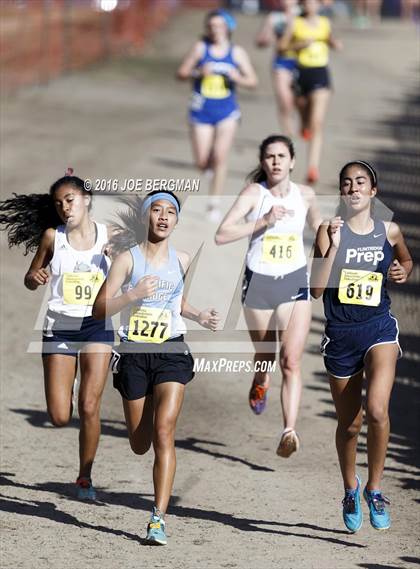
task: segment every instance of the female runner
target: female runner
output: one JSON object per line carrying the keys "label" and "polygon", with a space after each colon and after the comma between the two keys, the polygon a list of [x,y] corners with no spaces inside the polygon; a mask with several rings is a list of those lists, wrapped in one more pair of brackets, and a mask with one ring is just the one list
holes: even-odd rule
{"label": "female runner", "polygon": [[339,178],[342,201],[338,216],[319,228],[316,240],[315,256],[311,279],[311,293],[316,299],[323,294],[325,315],[327,319],[324,338],[321,345],[337,415],[336,445],[345,491],[343,503],[343,517],[346,527],[352,532],[359,531],[363,519],[360,496],[361,480],[356,474],[356,453],[358,437],[362,424],[362,385],[364,373],[367,380],[366,402],[368,465],[368,480],[363,493],[369,509],[371,526],[381,531],[390,527],[390,516],[386,506],[389,502],[380,489],[390,430],[388,411],[389,401],[395,377],[396,362],[401,352],[398,341],[398,322],[390,312],[390,301],[386,288],[387,280],[400,284],[405,282],[412,269],[412,261],[398,225],[392,222],[385,222],[373,216],[373,204],[378,185],[376,172],[368,162],[352,161],[342,168]]}
{"label": "female runner", "polygon": [[[273,135],[262,141],[259,154],[260,164],[249,176],[251,183],[243,190],[223,221],[216,234],[216,244],[224,244],[246,237],[250,239],[246,260],[242,299],[245,317],[256,352],[254,360],[257,367],[263,367],[260,362],[273,362],[276,358],[276,333],[281,344],[279,357],[282,376],[281,401],[284,425],[277,451],[278,456],[287,457],[299,449],[299,440],[295,430],[302,388],[300,361],[311,322],[311,310],[307,266],[303,243],[303,233],[306,220],[315,232],[321,220],[315,200],[315,194],[311,188],[293,183],[289,178],[295,163],[295,152],[291,140],[285,136]],[[254,413],[261,414],[265,408],[270,375],[256,370],[249,395],[249,403]]]}
{"label": "female runner", "polygon": [[[295,102],[294,83],[297,77],[297,70],[296,53],[292,50],[281,50],[277,49],[273,60],[272,73],[273,87],[277,105],[280,122],[283,132],[288,136],[292,136],[294,131],[293,124],[293,114],[295,107]],[[298,15],[300,11],[297,0],[279,0],[279,10],[270,12],[264,21],[262,27],[257,36],[256,41],[257,46],[263,48],[271,45],[281,38],[290,24],[294,17]]]}
{"label": "female runner", "polygon": [[71,420],[73,408],[73,390],[77,368],[77,358],[79,350],[80,380],[78,407],[80,420],[79,449],[80,466],[76,486],[76,492],[79,499],[95,500],[96,494],[90,476],[99,441],[100,431],[100,403],[107,376],[109,362],[114,336],[110,319],[97,321],[92,318],[92,305],[98,291],[108,272],[109,260],[103,253],[108,240],[108,230],[106,225],[95,222],[90,215],[92,193],[85,189],[84,181],[73,174],[73,169],[68,169],[65,176],[59,179],[52,185],[48,194],[18,195],[1,203],[0,225],[8,230],[9,246],[26,244],[26,252],[37,249],[23,283],[30,291],[50,283],[51,292],[44,324],[42,358],[44,371],[45,391],[48,413],[54,426],[63,427]]}
{"label": "female runner", "polygon": [[298,95],[297,102],[302,118],[301,136],[309,143],[307,182],[312,185],[319,180],[319,167],[321,154],[323,134],[323,127],[331,92],[331,84],[328,66],[329,54],[329,47],[336,49],[341,49],[342,43],[332,37],[330,22],[327,17],[317,14],[321,8],[320,0],[302,0],[303,16],[296,17],[290,24],[287,30],[278,42],[279,49],[291,49],[297,51],[298,73]]}
{"label": "female runner", "polygon": [[254,88],[257,84],[257,77],[246,52],[242,47],[232,44],[231,35],[236,26],[235,21],[229,13],[223,10],[216,10],[207,14],[205,21],[205,37],[194,45],[182,62],[177,72],[178,80],[193,80],[193,90],[189,114],[191,140],[196,166],[203,171],[212,171],[207,212],[209,221],[218,222],[221,216],[219,207],[226,176],[228,157],[240,116],[240,112],[236,96],[236,86]]}
{"label": "female runner", "polygon": [[145,454],[153,443],[155,455],[153,474],[155,494],[155,503],[147,530],[147,539],[151,544],[167,544],[164,518],[172,490],[176,467],[175,444],[175,429],[183,401],[185,386],[193,377],[193,359],[184,338],[185,327],[182,316],[195,321],[204,327],[212,330],[216,329],[219,318],[215,310],[198,311],[189,305],[183,297],[183,279],[189,263],[189,254],[175,250],[169,243],[170,236],[178,221],[180,210],[179,201],[173,193],[168,191],[158,191],[149,193],[143,202],[137,200],[124,218],[131,232],[131,247],[116,257],[109,274],[96,299],[93,310],[94,318],[104,318],[121,312],[120,345],[121,358],[114,376],[114,385],[121,393],[131,449],[137,454]]}

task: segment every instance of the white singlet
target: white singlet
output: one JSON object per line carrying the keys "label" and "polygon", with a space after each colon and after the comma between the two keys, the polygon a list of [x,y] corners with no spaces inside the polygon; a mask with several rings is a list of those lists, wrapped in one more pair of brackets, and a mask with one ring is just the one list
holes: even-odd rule
{"label": "white singlet", "polygon": [[51,277],[51,294],[48,304],[48,309],[54,312],[68,316],[77,317],[92,316],[92,305],[102,283],[108,272],[110,261],[108,257],[101,252],[108,241],[107,225],[94,222],[96,227],[96,243],[91,249],[80,251],[71,247],[67,238],[65,225],[61,225],[56,228],[54,244],[54,253],[50,263]]}
{"label": "white singlet", "polygon": [[274,196],[264,183],[259,184],[260,194],[258,203],[255,209],[246,216],[246,221],[255,221],[268,212],[272,207],[281,205],[291,212],[273,226],[252,237],[250,241],[246,259],[246,265],[252,271],[260,274],[277,277],[284,276],[301,268],[307,264],[303,243],[303,234],[308,208],[297,184],[290,182],[290,190],[285,197]]}

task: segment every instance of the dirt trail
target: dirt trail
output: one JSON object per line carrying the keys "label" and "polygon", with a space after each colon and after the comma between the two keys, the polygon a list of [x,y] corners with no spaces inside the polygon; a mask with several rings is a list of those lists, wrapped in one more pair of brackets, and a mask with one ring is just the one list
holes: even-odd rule
{"label": "dirt trail", "polygon": [[[322,329],[321,304],[315,304],[313,322],[304,359],[305,386],[299,425],[303,450],[287,462],[274,455],[280,430],[278,373],[270,391],[268,409],[262,417],[254,417],[248,409],[247,398],[250,374],[200,373],[189,388],[177,435],[178,469],[168,525],[170,544],[167,548],[145,548],[141,539],[152,503],[151,455],[139,458],[131,454],[126,437],[120,400],[109,380],[103,403],[103,432],[94,473],[101,501],[93,506],[77,502],[71,496],[77,461],[77,418],[61,432],[50,427],[46,416],[39,355],[26,353],[29,341],[40,337],[32,331],[44,293],[25,291],[21,282],[29,260],[16,251],[10,252],[2,239],[2,428],[1,507],[4,511],[2,562],[3,568],[127,568],[154,566],[177,568],[299,569],[415,567],[419,560],[418,540],[419,436],[419,329],[418,267],[410,284],[393,292],[394,310],[399,318],[406,355],[400,363],[392,404],[392,434],[383,487],[392,500],[393,528],[386,535],[371,529],[367,521],[359,535],[351,536],[344,531],[340,514],[341,486],[334,444],[334,413],[318,348]],[[185,119],[188,86],[173,82],[174,68],[193,38],[189,30],[200,30],[201,12],[183,12],[157,40],[143,58],[115,62],[58,80],[45,88],[31,88],[2,103],[1,131],[3,139],[1,184],[3,198],[14,192],[42,191],[70,165],[85,178],[194,178]],[[328,122],[319,193],[335,193],[337,172],[343,163],[354,156],[372,160],[378,165],[384,201],[395,211],[417,260],[420,256],[418,134],[420,103],[415,96],[418,39],[411,25],[391,22],[369,32],[355,31],[344,25],[338,30],[345,43],[345,52],[332,58],[335,93]],[[231,158],[227,193],[233,197],[242,188],[244,177],[254,165],[259,141],[277,128],[269,77],[269,53],[250,50],[262,83],[256,93],[241,94],[243,120]],[[191,289],[192,301],[200,306],[231,303],[219,293],[229,286],[224,277],[243,249],[240,244],[216,251],[209,245],[208,259],[217,258],[217,270],[202,269],[207,286]],[[210,239],[213,229],[202,224],[203,200],[189,198],[176,239],[185,247],[197,243],[197,236]],[[231,345],[229,358],[252,360],[252,351],[245,332],[222,332],[218,338],[193,331],[189,337],[197,357],[212,340]],[[255,18],[240,18],[237,42],[248,47],[258,25]],[[98,219],[109,217],[116,205],[110,200],[98,199],[95,206]],[[304,171],[304,147],[298,140],[296,181],[301,181]],[[366,480],[365,429],[358,457],[362,479]],[[206,184],[203,180],[199,194],[206,194]]]}

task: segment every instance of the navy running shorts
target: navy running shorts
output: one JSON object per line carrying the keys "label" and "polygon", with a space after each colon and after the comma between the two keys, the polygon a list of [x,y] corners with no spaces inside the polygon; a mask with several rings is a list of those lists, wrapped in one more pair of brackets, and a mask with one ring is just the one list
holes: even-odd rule
{"label": "navy running shorts", "polygon": [[[141,351],[141,344],[132,342],[123,342],[117,349],[120,353],[120,359],[114,357],[113,374],[113,384],[125,400],[136,400],[152,393],[155,385],[167,382],[174,382],[184,384],[190,383],[194,376],[194,361],[188,346],[184,341],[183,336],[178,336],[160,344],[151,346],[147,344],[147,351]],[[121,353],[122,348],[130,350]]]}
{"label": "navy running shorts", "polygon": [[112,347],[114,343],[114,333],[111,319],[103,320],[96,320],[91,316],[80,318],[67,316],[48,310],[44,320],[43,335],[42,355],[46,356],[50,354],[59,354],[77,357],[78,352],[87,344],[92,343],[106,344]]}
{"label": "navy running shorts", "polygon": [[331,81],[328,67],[299,67],[298,71],[296,84],[297,88],[297,96],[305,96],[314,91],[323,88],[327,89],[331,88]]}
{"label": "navy running shorts", "polygon": [[399,334],[398,323],[395,317],[387,313],[365,323],[356,325],[338,324],[327,324],[320,348],[321,352],[324,357],[324,363],[328,373],[338,379],[346,379],[358,373],[364,369],[366,354],[376,345],[396,343],[400,351],[400,357],[402,353],[398,339]]}

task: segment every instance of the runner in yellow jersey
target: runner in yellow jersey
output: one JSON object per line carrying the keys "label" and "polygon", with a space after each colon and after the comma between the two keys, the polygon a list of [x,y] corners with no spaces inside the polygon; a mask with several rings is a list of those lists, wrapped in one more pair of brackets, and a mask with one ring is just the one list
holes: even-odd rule
{"label": "runner in yellow jersey", "polygon": [[294,17],[300,14],[300,10],[297,0],[279,0],[278,5],[278,10],[269,13],[265,19],[261,28],[256,37],[256,45],[261,48],[274,45],[275,52],[272,64],[272,78],[274,93],[276,101],[280,123],[283,133],[288,136],[292,136],[294,131],[293,122],[293,116],[295,109],[295,102],[294,85],[297,75],[297,68],[296,53],[292,50],[279,50],[277,45],[278,41],[287,29],[288,25]]}
{"label": "runner in yellow jersey", "polygon": [[295,18],[284,35],[279,41],[279,45],[284,49],[288,47],[297,51],[298,73],[298,96],[297,101],[302,119],[302,137],[309,142],[307,182],[314,185],[319,179],[319,172],[323,135],[323,126],[328,107],[331,91],[331,81],[328,67],[329,59],[329,48],[341,49],[341,42],[333,38],[329,19],[318,14],[321,7],[319,0],[303,0],[302,4],[303,12],[301,16]]}

